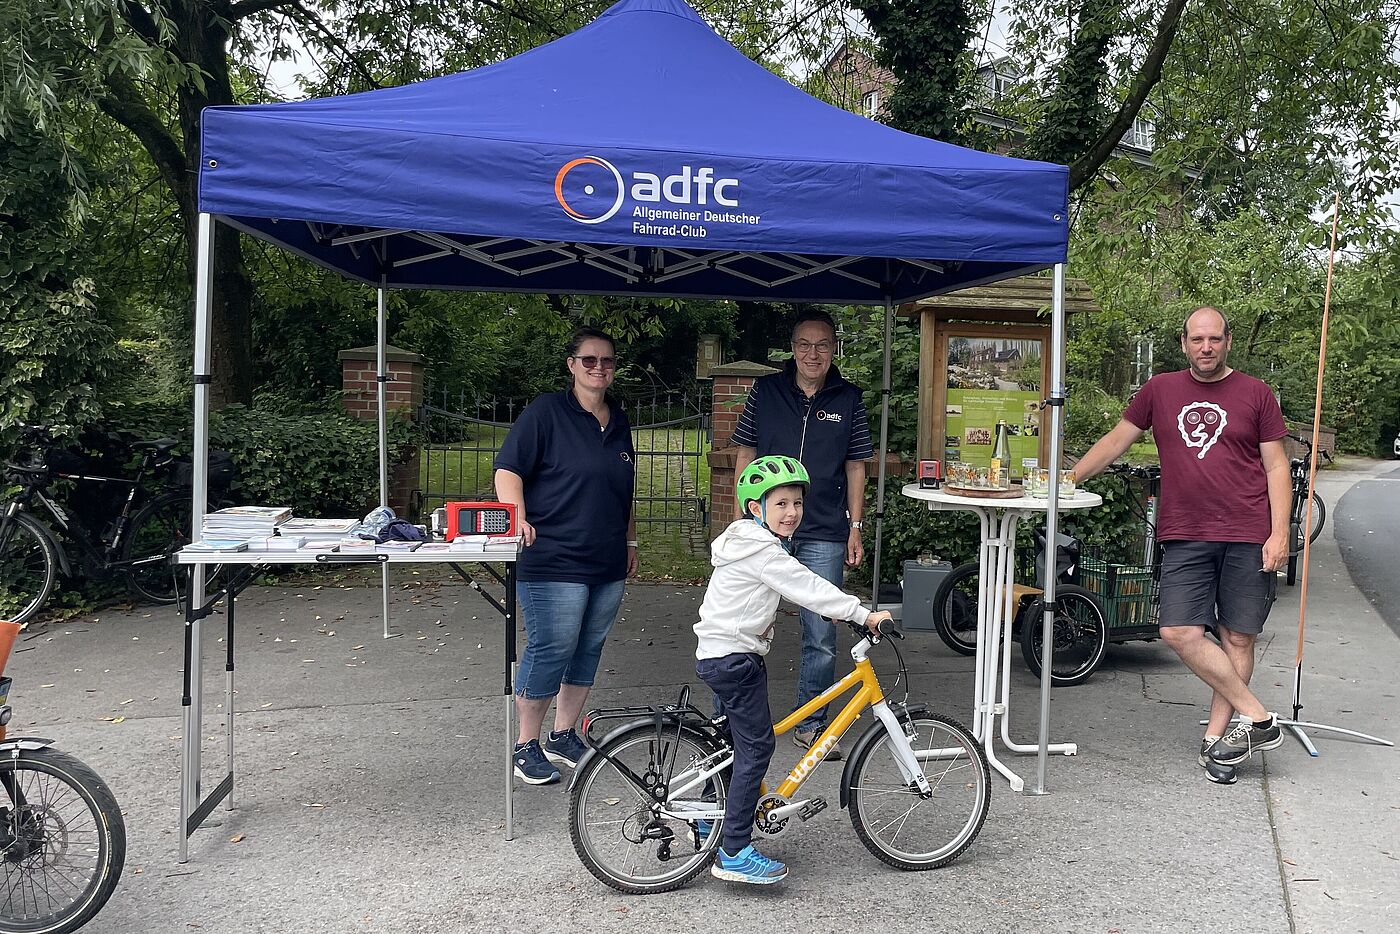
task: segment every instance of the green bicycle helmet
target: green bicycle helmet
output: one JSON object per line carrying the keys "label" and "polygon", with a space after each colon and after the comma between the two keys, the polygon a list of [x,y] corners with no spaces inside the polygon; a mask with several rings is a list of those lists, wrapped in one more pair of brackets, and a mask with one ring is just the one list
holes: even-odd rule
{"label": "green bicycle helmet", "polygon": [[777,487],[797,484],[806,489],[810,483],[809,475],[805,468],[797,459],[781,455],[768,455],[754,459],[742,472],[737,483],[736,492],[741,511],[746,515],[748,503],[756,499],[761,505],[767,492]]}

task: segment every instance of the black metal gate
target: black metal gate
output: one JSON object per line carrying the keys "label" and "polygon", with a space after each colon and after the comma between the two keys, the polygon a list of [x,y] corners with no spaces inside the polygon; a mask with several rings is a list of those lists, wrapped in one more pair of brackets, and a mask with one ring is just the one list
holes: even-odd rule
{"label": "black metal gate", "polygon": [[[699,542],[707,541],[709,484],[710,404],[708,393],[663,393],[621,401],[630,422],[636,454],[636,516],[638,523],[679,526]],[[493,499],[494,458],[516,418],[528,401],[430,393],[418,416],[424,433],[419,487],[414,491],[413,508],[419,517],[448,501]]]}

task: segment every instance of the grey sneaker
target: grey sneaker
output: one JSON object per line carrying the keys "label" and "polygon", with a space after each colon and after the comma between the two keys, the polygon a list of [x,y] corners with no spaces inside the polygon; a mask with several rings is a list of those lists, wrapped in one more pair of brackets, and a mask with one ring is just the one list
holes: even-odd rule
{"label": "grey sneaker", "polygon": [[[820,730],[806,731],[798,730],[793,733],[794,744],[800,748],[809,749],[820,734]],[[833,743],[825,758],[826,760],[837,761],[844,758],[844,753],[839,745],[839,741]]]}
{"label": "grey sneaker", "polygon": [[1275,714],[1271,713],[1269,726],[1257,728],[1252,721],[1242,718],[1219,740],[1212,745],[1207,754],[1216,764],[1234,766],[1246,760],[1256,751],[1263,751],[1277,748],[1282,744],[1283,736]]}
{"label": "grey sneaker", "polygon": [[1229,785],[1237,782],[1237,772],[1235,766],[1217,764],[1209,755],[1209,750],[1215,741],[1203,738],[1198,761],[1199,765],[1206,771],[1206,777],[1213,783]]}

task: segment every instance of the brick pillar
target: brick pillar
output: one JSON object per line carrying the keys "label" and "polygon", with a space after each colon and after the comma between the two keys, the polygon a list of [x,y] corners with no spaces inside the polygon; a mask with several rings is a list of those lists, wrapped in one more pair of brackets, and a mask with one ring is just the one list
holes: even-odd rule
{"label": "brick pillar", "polygon": [[738,516],[733,496],[737,450],[731,439],[751,387],[757,378],[779,371],[772,367],[749,361],[738,361],[713,368],[710,375],[713,380],[712,411],[713,442],[708,458],[710,469],[710,487],[711,533],[716,536]]}
{"label": "brick pillar", "polygon": [[[386,367],[388,379],[385,389],[385,404],[388,415],[415,419],[424,398],[424,369],[422,356],[390,346],[386,347]],[[341,351],[343,402],[346,411],[357,418],[372,422],[377,420],[376,378],[377,374],[377,347],[370,346]],[[389,504],[399,516],[409,515],[413,491],[420,487],[421,449],[415,445],[410,447],[406,458],[399,462],[389,461]]]}

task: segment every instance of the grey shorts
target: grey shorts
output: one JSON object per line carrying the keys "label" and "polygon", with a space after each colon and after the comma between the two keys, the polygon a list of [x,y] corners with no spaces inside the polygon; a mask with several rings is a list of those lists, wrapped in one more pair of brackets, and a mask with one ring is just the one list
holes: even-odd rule
{"label": "grey shorts", "polygon": [[1159,627],[1186,626],[1223,627],[1242,634],[1260,634],[1276,596],[1276,575],[1262,570],[1262,544],[1223,542],[1168,541],[1164,543],[1160,585]]}

